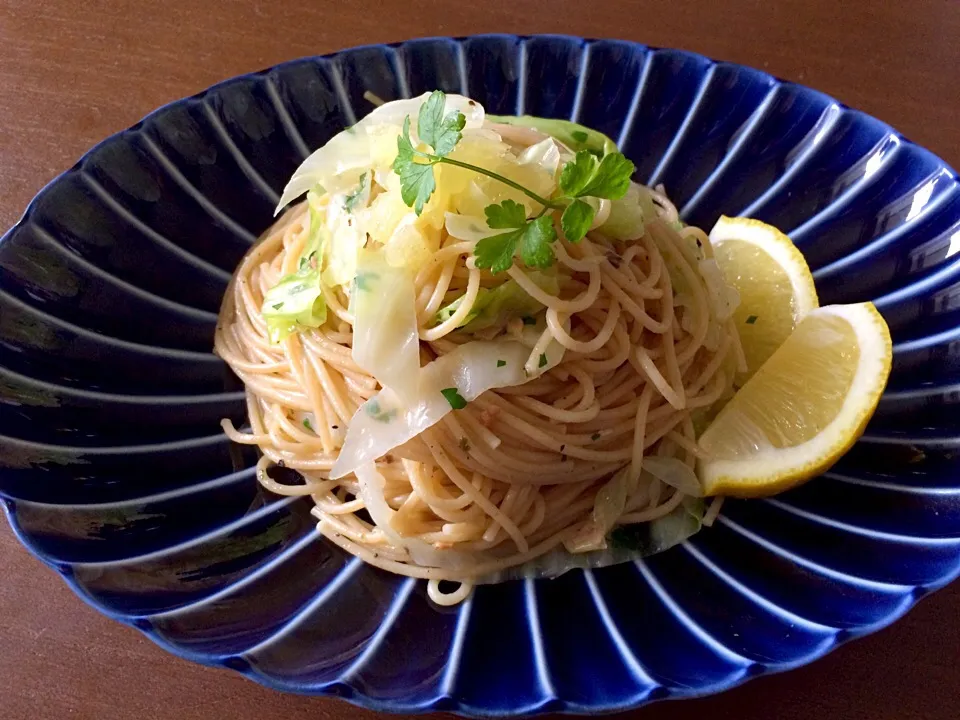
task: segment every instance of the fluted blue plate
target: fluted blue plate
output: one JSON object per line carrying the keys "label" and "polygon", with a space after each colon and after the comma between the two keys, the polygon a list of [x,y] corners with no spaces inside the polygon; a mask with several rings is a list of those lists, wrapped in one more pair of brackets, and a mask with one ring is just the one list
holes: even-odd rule
{"label": "fluted blue plate", "polygon": [[[343,697],[371,708],[396,711],[448,710],[479,715],[609,711],[724,690],[756,675],[804,665],[845,641],[890,624],[921,597],[960,574],[960,414],[960,193],[954,170],[883,123],[817,92],[751,69],[688,53],[617,41],[499,35],[372,46],[296,61],[231,80],[168,106],[100,144],[42,191],[0,243],[0,493],[17,536],[86,601],[185,659],[234,669],[274,689]],[[460,608],[433,607],[421,584],[367,567],[316,536],[307,500],[272,497],[255,483],[252,452],[231,445],[219,430],[219,418],[245,419],[242,388],[210,350],[219,302],[234,266],[266,225],[286,179],[308,153],[370,110],[363,91],[394,100],[436,88],[472,95],[493,112],[572,118],[616,138],[644,183],[664,183],[688,222],[708,228],[720,214],[756,216],[787,231],[810,262],[823,304],[872,299],[890,324],[895,344],[891,385],[865,438],[825,476],[773,500],[728,502],[718,523],[681,546],[645,561],[543,581],[482,587]]]}

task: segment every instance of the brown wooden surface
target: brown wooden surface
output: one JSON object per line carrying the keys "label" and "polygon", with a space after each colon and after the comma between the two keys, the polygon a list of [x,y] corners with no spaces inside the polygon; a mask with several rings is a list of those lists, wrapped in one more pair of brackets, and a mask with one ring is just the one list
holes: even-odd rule
{"label": "brown wooden surface", "polygon": [[[523,33],[550,32],[632,39],[659,46],[679,47],[754,66],[812,86],[885,120],[960,168],[960,0],[640,0],[559,2],[515,0],[341,2],[314,0],[292,2],[188,0],[0,0],[0,227],[12,225],[33,194],[95,142],[133,123],[156,106],[198,91],[219,80],[304,55],[328,52],[356,44],[399,40],[417,36],[501,31]],[[0,523],[0,718],[37,720],[139,718],[154,720],[370,719],[375,715],[333,700],[280,695],[227,672],[196,666],[165,653],[135,632],[105,619],[77,599],[62,582],[19,546],[5,523]],[[935,595],[891,628],[847,646],[811,666],[751,683],[723,695],[696,701],[655,705],[634,715],[645,720],[690,718],[896,720],[960,718],[960,583]]]}

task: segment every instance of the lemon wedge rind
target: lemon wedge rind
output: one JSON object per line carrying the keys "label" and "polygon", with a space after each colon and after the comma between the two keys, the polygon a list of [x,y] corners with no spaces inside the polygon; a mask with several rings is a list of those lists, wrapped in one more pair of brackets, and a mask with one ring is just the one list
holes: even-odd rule
{"label": "lemon wedge rind", "polygon": [[[700,448],[706,454],[699,464],[698,473],[706,495],[753,497],[773,495],[795,486],[824,472],[852,447],[862,434],[878,403],[889,376],[892,359],[892,343],[886,323],[871,302],[862,304],[829,306],[812,310],[803,322],[818,322],[818,318],[833,317],[846,321],[853,330],[858,348],[857,366],[843,399],[832,420],[811,438],[795,445],[776,447],[758,430],[751,449],[738,455],[729,453],[711,454],[711,448],[724,447],[724,435],[734,423],[724,422],[726,414],[739,412],[737,395],[700,438]],[[770,380],[760,372],[739,391],[740,402],[763,402],[763,383]],[[776,352],[769,362],[776,363],[776,354],[796,351],[789,338]]]}
{"label": "lemon wedge rind", "polygon": [[802,253],[798,250],[789,237],[774,226],[752,218],[721,216],[709,234],[711,245],[716,246],[728,241],[741,241],[754,245],[768,254],[784,271],[790,280],[794,291],[795,313],[798,320],[819,305],[818,298],[812,274]]}

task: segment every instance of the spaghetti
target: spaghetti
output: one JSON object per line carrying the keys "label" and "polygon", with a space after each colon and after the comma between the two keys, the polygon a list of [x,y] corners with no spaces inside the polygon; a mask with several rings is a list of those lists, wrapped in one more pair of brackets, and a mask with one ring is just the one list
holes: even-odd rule
{"label": "spaghetti", "polygon": [[[288,210],[241,262],[223,303],[214,348],[246,386],[250,428],[239,431],[226,419],[223,428],[233,441],[261,448],[257,476],[266,489],[282,495],[311,495],[320,533],[345,550],[383,570],[429,580],[429,597],[441,605],[461,602],[476,582],[561,548],[574,553],[602,549],[612,528],[662,519],[698,493],[694,469],[697,456],[696,427],[718,401],[730,395],[734,371],[744,362],[729,310],[710,284],[711,249],[702,230],[677,224],[677,212],[664,193],[633,187],[648,192],[658,217],[648,218],[628,240],[610,238],[601,221],[579,242],[557,239],[550,286],[533,270],[516,261],[505,274],[477,268],[474,242],[461,240],[441,228],[437,249],[411,274],[421,369],[476,342],[529,339],[522,349],[527,382],[488,389],[374,460],[338,477],[334,470],[360,414],[384,396],[381,382],[357,361],[357,284],[320,285],[327,316],[317,327],[304,327],[277,342],[263,313],[265,298],[278,283],[301,270],[311,236],[311,208],[305,202]],[[514,316],[480,329],[470,329],[480,298],[510,282],[542,309],[534,317]],[[299,472],[304,484],[283,484],[270,476],[275,463]],[[452,593],[441,588],[441,580],[460,584]]]}

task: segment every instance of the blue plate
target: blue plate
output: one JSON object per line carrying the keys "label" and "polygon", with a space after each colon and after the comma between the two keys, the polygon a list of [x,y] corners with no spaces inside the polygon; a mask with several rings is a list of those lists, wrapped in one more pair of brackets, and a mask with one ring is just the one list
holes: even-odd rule
{"label": "blue plate", "polygon": [[[11,523],[24,544],[92,605],[184,658],[234,669],[265,685],[291,692],[337,695],[372,708],[407,712],[435,709],[486,715],[614,711],[657,700],[717,693],[750,677],[806,664],[847,640],[881,628],[960,572],[960,431],[955,404],[960,396],[960,193],[955,171],[881,122],[819,93],[757,71],[687,53],[616,41],[496,35],[365,47],[297,61],[229,81],[165,107],[99,145],[41,192],[0,244],[0,487]],[[616,138],[645,183],[664,183],[688,222],[709,228],[720,213],[752,215],[786,230],[809,259],[823,304],[873,299],[891,326],[895,342],[892,383],[866,436],[831,472],[803,487],[771,500],[728,502],[717,525],[662,556],[596,572],[571,572],[558,580],[484,586],[460,608],[431,606],[422,584],[367,567],[316,536],[308,502],[265,494],[253,478],[253,454],[226,441],[217,421],[244,418],[243,392],[211,349],[218,304],[235,264],[267,224],[284,182],[309,151],[370,110],[364,90],[392,100],[436,88],[472,95],[491,112],[570,117]]]}

